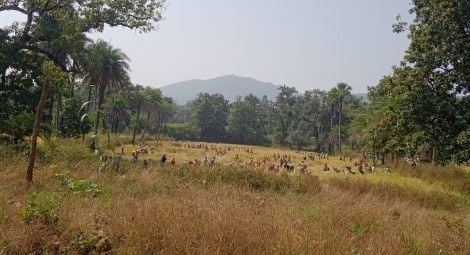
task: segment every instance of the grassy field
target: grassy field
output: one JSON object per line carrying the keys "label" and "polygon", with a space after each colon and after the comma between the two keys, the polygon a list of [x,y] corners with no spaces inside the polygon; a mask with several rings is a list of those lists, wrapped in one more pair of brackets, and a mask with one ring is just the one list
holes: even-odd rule
{"label": "grassy field", "polygon": [[[322,171],[324,164],[341,168],[353,164],[332,156],[327,159],[306,160],[310,174],[265,172],[263,168],[234,162],[237,153],[242,162],[259,161],[276,153],[290,155],[295,166],[304,158],[302,153],[280,149],[219,144],[211,145],[231,149],[223,156],[217,156],[214,150],[187,148],[184,143],[164,142],[159,145],[149,143],[157,149],[146,158],[149,164],[146,170],[142,158],[136,163],[130,163],[129,159],[133,146],[125,145],[125,160],[117,173],[109,165],[99,170],[102,164],[98,157],[89,152],[83,140],[55,139],[41,143],[33,188],[24,181],[24,170],[27,164],[25,155],[0,146],[0,254],[96,254],[95,246],[105,239],[112,245],[112,254],[470,254],[470,169],[451,166],[444,168],[420,164],[413,170],[406,164],[391,164],[391,173],[385,173],[380,169],[373,174],[355,175]],[[214,166],[189,166],[187,161],[202,160],[206,157],[216,157]],[[170,162],[174,157],[176,164],[162,167],[157,163],[162,154],[166,154]],[[110,150],[106,150],[107,156],[114,153]],[[117,145],[115,152],[121,152]]]}

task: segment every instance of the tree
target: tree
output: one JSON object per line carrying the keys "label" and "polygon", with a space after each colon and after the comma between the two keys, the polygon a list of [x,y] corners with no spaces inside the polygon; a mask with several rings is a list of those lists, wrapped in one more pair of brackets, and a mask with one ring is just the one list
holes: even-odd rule
{"label": "tree", "polygon": [[309,134],[308,125],[306,121],[302,120],[300,120],[292,126],[290,130],[289,135],[287,138],[288,142],[295,147],[298,151],[302,150],[304,145],[306,145],[309,141]]}
{"label": "tree", "polygon": [[113,133],[117,133],[119,129],[119,125],[123,120],[128,119],[128,115],[127,108],[128,108],[127,101],[119,94],[113,94],[108,97],[106,103],[106,107],[105,105],[107,115],[109,115],[111,119],[111,132]]}
{"label": "tree", "polygon": [[339,114],[338,121],[338,149],[341,154],[342,136],[342,132],[341,134],[342,129],[342,125],[343,105],[344,101],[347,97],[351,96],[351,92],[350,94],[352,88],[346,83],[338,83],[336,88],[337,88],[337,95],[338,113]]}
{"label": "tree", "polygon": [[176,108],[172,98],[168,97],[162,97],[161,103],[157,113],[158,115],[157,123],[155,125],[155,134],[158,142],[159,136],[164,130],[168,121],[169,121],[175,112]]}
{"label": "tree", "polygon": [[220,94],[215,94],[211,95],[207,93],[197,95],[197,97],[192,104],[192,122],[198,130],[199,138],[205,141],[218,142],[224,141],[226,138],[226,129],[229,110],[228,101]]}
{"label": "tree", "polygon": [[272,113],[271,117],[272,123],[272,128],[271,132],[273,137],[274,143],[280,144],[282,146],[286,146],[289,129],[292,123],[294,116],[293,111],[293,107],[297,102],[297,91],[294,87],[282,86],[277,89],[279,89],[279,93],[274,104]]}
{"label": "tree", "polygon": [[39,135],[40,130],[40,126],[42,119],[43,113],[49,93],[52,84],[59,84],[64,82],[65,78],[64,73],[54,65],[50,62],[45,62],[43,68],[43,77],[41,81],[43,83],[41,95],[40,99],[36,108],[36,112],[31,139],[31,149],[30,149],[28,165],[26,173],[26,180],[31,183],[33,179],[33,172],[37,150],[37,139]]}
{"label": "tree", "polygon": [[325,139],[322,139],[328,125],[328,118],[329,110],[326,99],[327,93],[323,91],[316,89],[317,90],[306,91],[302,98],[299,100],[301,105],[299,115],[299,120],[305,122],[306,127],[304,132],[306,132],[310,135],[314,136],[315,140],[315,151],[321,151],[325,143]]}
{"label": "tree", "polygon": [[439,164],[446,164],[451,160],[457,158],[461,149],[461,137],[470,124],[469,106],[470,72],[470,25],[468,21],[470,17],[470,1],[434,0],[414,0],[411,11],[414,15],[414,19],[406,30],[407,23],[400,21],[393,27],[395,32],[409,31],[409,36],[411,43],[402,62],[395,68],[392,75],[381,80],[377,87],[371,89],[369,93],[371,100],[372,127],[369,131],[367,137],[372,140],[373,144],[382,146],[382,159],[386,153],[395,158],[406,155],[415,156]]}
{"label": "tree", "polygon": [[[0,66],[0,80],[3,88],[12,74],[24,71],[30,67],[43,66],[44,60],[49,60],[63,71],[76,72],[80,56],[83,51],[86,41],[86,33],[93,31],[100,32],[104,30],[105,25],[126,27],[136,29],[145,32],[154,28],[156,22],[161,20],[161,11],[164,1],[160,0],[122,0],[110,1],[104,4],[96,0],[53,0],[47,1],[25,0],[2,0],[0,4],[0,12],[11,11],[24,15],[26,22],[0,29],[1,43],[0,49],[2,56]],[[32,171],[34,167],[36,140],[38,135],[43,109],[47,101],[50,88],[49,78],[34,79],[42,88],[41,99],[38,105],[32,140],[32,147],[27,172],[27,181],[32,183]],[[39,77],[37,72],[32,76]],[[25,65],[21,63],[30,63]]]}
{"label": "tree", "polygon": [[[333,87],[330,91],[329,90],[326,98],[326,104],[328,105],[329,111],[329,128],[330,133],[332,133],[334,128],[334,121],[336,114],[336,110],[338,105],[337,102],[338,95],[339,93],[337,87]],[[335,143],[330,142],[329,145],[329,151],[333,151]],[[327,140],[332,141],[332,138]],[[327,135],[330,136],[332,135]]]}
{"label": "tree", "polygon": [[88,46],[87,49],[85,64],[86,78],[96,88],[98,97],[94,132],[97,137],[101,115],[103,112],[103,104],[106,91],[107,88],[122,88],[129,84],[129,77],[128,70],[129,72],[128,58],[121,50],[113,48],[111,45],[103,41],[99,41]]}
{"label": "tree", "polygon": [[162,94],[160,90],[154,88],[148,87],[143,90],[145,99],[145,103],[143,105],[143,111],[145,112],[146,116],[146,120],[144,128],[140,140],[143,141],[145,137],[146,132],[148,132],[150,128],[150,121],[152,117],[156,120],[158,120],[158,112],[162,102]]}
{"label": "tree", "polygon": [[135,144],[135,139],[140,122],[140,117],[143,105],[144,105],[146,101],[146,97],[143,91],[143,87],[138,85],[137,85],[135,89],[131,91],[131,102],[133,110],[136,112],[136,118],[133,130],[132,143],[134,146]]}
{"label": "tree", "polygon": [[266,125],[267,123],[266,114],[261,104],[261,100],[254,95],[250,94],[243,99],[239,99],[231,105],[228,121],[227,131],[233,141],[237,143],[254,144],[261,144],[265,142],[267,134]]}

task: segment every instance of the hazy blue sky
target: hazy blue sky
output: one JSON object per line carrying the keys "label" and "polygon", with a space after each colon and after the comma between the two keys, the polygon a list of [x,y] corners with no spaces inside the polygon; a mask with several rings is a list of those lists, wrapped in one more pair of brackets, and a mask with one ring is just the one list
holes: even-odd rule
{"label": "hazy blue sky", "polygon": [[[340,81],[345,81],[351,84],[355,92],[364,92],[368,86],[375,85],[382,76],[391,73],[391,66],[398,64],[409,43],[405,34],[394,34],[391,27],[398,13],[406,15],[410,5],[410,0],[213,0],[167,0],[165,19],[154,32],[143,34],[119,28],[109,29],[103,34],[93,36],[110,42],[116,47],[121,48],[131,59],[132,77],[134,82],[143,85],[161,86],[190,79],[204,79],[229,74],[233,74],[252,77],[264,81],[295,86],[300,90],[316,88],[328,89]],[[0,25],[5,25],[11,18],[4,15],[0,17]]]}

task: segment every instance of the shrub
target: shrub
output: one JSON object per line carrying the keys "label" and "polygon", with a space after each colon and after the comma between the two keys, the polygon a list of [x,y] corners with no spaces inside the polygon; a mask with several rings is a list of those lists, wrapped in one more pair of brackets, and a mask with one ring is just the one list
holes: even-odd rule
{"label": "shrub", "polygon": [[90,238],[85,236],[83,232],[80,232],[76,234],[75,235],[71,242],[71,247],[67,247],[69,248],[68,252],[74,251],[78,254],[93,254],[93,251],[97,241],[95,238]]}
{"label": "shrub", "polygon": [[49,139],[45,139],[43,144],[39,146],[37,152],[37,156],[39,160],[46,163],[50,163],[51,162],[55,159],[60,158],[61,153],[60,153],[58,144],[53,140]]}
{"label": "shrub", "polygon": [[70,189],[74,194],[77,194],[83,196],[90,196],[95,197],[101,194],[102,192],[100,188],[99,188],[97,184],[87,180],[76,180],[72,178],[69,177],[67,173],[62,173],[64,174],[57,174],[55,175],[56,177],[59,181],[61,185],[66,187]]}
{"label": "shrub", "polygon": [[61,122],[59,128],[61,135],[65,137],[79,137],[83,134],[85,134],[91,131],[92,125],[91,121],[88,115],[84,114],[83,109],[81,109],[82,101],[76,98],[72,98],[64,102],[64,111],[62,115]]}
{"label": "shrub", "polygon": [[31,192],[27,198],[26,207],[23,212],[23,217],[26,223],[30,224],[38,220],[42,223],[46,225],[54,224],[58,222],[57,208],[59,201],[60,197],[57,193],[51,192]]}

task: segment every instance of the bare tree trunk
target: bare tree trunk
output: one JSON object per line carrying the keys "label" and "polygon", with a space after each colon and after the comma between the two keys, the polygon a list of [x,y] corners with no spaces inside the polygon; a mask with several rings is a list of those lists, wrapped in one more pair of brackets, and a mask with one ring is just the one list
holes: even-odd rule
{"label": "bare tree trunk", "polygon": [[73,72],[71,76],[71,87],[70,94],[70,98],[73,98],[74,96],[75,80],[75,72]]}
{"label": "bare tree trunk", "polygon": [[141,106],[139,106],[137,110],[136,124],[134,128],[133,133],[132,144],[135,145],[135,136],[136,138],[137,129],[139,122],[141,110]]}
{"label": "bare tree trunk", "polygon": [[56,125],[56,130],[59,130],[59,128],[61,121],[62,102],[62,95],[60,92],[57,97],[58,97],[57,100],[56,116],[56,120],[55,127]]}
{"label": "bare tree trunk", "polygon": [[98,94],[98,103],[96,109],[96,118],[94,128],[94,139],[92,145],[93,143],[93,150],[96,150],[98,147],[98,135],[99,123],[101,116],[101,111],[102,105],[104,98],[105,87],[104,86],[100,86],[98,93],[95,92],[95,95]]}
{"label": "bare tree trunk", "polygon": [[155,138],[158,146],[159,139],[159,136],[160,134],[163,121],[162,122],[163,118],[161,113],[158,113],[158,117],[157,121],[158,121],[155,126]]}
{"label": "bare tree trunk", "polygon": [[339,109],[339,113],[338,128],[338,136],[339,134],[338,141],[338,149],[340,153],[342,152],[341,145],[342,145],[341,140],[341,127],[342,111],[342,100],[340,99]]}
{"label": "bare tree trunk", "polygon": [[[333,130],[334,114],[334,108],[335,107],[331,106],[331,110],[330,123],[330,132],[331,134]],[[329,141],[329,147],[328,145],[329,152],[333,152],[334,148],[333,146],[333,142],[331,141]]]}
{"label": "bare tree trunk", "polygon": [[[47,120],[49,123],[50,127],[54,127],[55,126],[54,113],[54,106],[56,98],[53,94],[50,98],[50,102],[48,103],[46,103],[45,108],[46,108],[45,113],[48,113],[47,115],[45,114],[43,116],[44,119],[49,118]],[[44,121],[46,120],[42,120]],[[49,99],[49,96],[48,97]]]}
{"label": "bare tree trunk", "polygon": [[29,161],[26,174],[26,179],[29,183],[33,183],[33,172],[35,161],[37,150],[37,138],[39,134],[40,130],[40,126],[44,109],[46,104],[50,89],[50,84],[48,80],[46,80],[43,86],[41,95],[40,100],[37,106],[36,111],[35,119],[31,141],[31,148],[29,156]]}
{"label": "bare tree trunk", "polygon": [[141,138],[141,142],[145,141],[144,140],[144,139],[146,132],[149,128],[150,113],[147,113],[147,119],[146,124],[143,131]]}
{"label": "bare tree trunk", "polygon": [[103,85],[99,90],[98,101],[96,112],[95,130],[95,135],[99,134],[98,133],[99,126],[99,122],[101,117],[102,106],[104,99],[104,95],[105,89]]}
{"label": "bare tree trunk", "polygon": [[112,134],[116,133],[116,111],[114,110],[112,110],[113,114],[112,112],[111,128],[111,133],[114,133]]}

